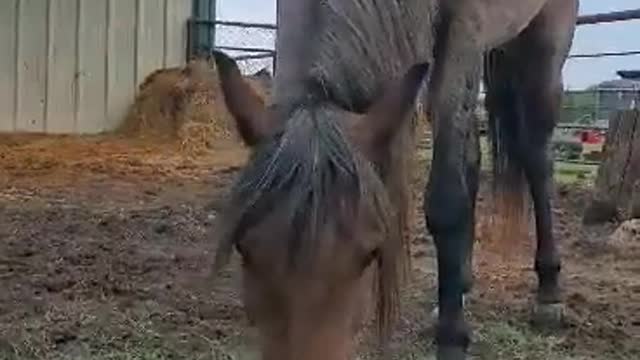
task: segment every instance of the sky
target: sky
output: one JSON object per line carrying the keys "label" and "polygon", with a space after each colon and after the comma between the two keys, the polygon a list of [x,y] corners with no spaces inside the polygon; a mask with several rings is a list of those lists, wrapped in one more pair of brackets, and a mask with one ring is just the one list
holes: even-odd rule
{"label": "sky", "polygon": [[[588,25],[579,27],[576,33],[572,50],[573,54],[640,50],[640,45],[637,40],[640,29],[640,20],[596,25]],[[623,69],[640,69],[640,56],[629,56],[627,57],[614,57],[594,59],[569,59],[564,70],[564,77],[565,87],[569,89],[581,89],[606,80],[617,78],[616,71]],[[219,19],[252,22],[275,23],[276,13],[275,0],[217,0],[217,15]],[[640,0],[580,0],[580,14],[589,14],[631,9],[640,7]],[[245,46],[272,46],[272,38],[262,34],[248,35],[241,37],[245,39],[251,38]],[[217,38],[223,42],[222,35]],[[233,45],[228,42],[224,45]]]}

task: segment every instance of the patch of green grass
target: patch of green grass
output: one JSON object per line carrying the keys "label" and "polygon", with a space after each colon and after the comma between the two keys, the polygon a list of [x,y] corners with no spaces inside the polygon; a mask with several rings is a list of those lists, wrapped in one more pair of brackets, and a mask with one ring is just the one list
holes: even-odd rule
{"label": "patch of green grass", "polygon": [[108,306],[75,303],[64,307],[51,306],[43,317],[34,317],[7,329],[0,328],[0,360],[174,360],[178,359],[201,360],[254,360],[258,359],[239,340],[245,340],[246,336],[221,337],[208,327],[184,323],[177,324],[164,322],[160,314],[165,314],[164,309],[141,306],[123,312]]}
{"label": "patch of green grass", "polygon": [[559,172],[572,173],[592,173],[597,171],[597,165],[585,164],[576,163],[556,162],[555,165],[555,170]]}
{"label": "patch of green grass", "polygon": [[555,165],[555,180],[559,183],[565,184],[590,183],[596,178],[598,168],[596,165],[578,164],[574,163],[556,162]]}
{"label": "patch of green grass", "polygon": [[43,359],[62,360],[174,360],[179,359],[202,360],[259,360],[258,355],[247,347],[213,341],[209,343],[209,349],[189,349],[189,346],[173,344],[173,339],[168,340],[145,334],[135,334],[128,341],[116,344],[104,338],[96,338],[88,343],[75,343],[47,354],[40,352],[29,351],[23,344],[19,344],[14,348],[6,348],[0,349],[0,360],[39,360]]}
{"label": "patch of green grass", "polygon": [[415,345],[408,345],[410,346],[403,347],[400,352],[391,357],[395,360],[436,360],[436,356],[433,348],[426,348],[421,346]]}
{"label": "patch of green grass", "polygon": [[[474,332],[474,342],[470,351],[470,359],[475,360],[539,360],[543,359],[572,360],[578,359],[563,352],[561,345],[561,338],[542,335],[524,326],[512,325],[502,322],[487,322],[476,326]],[[402,351],[396,354],[393,358],[400,360],[435,360],[434,349],[409,344],[402,347]]]}
{"label": "patch of green grass", "polygon": [[512,325],[504,322],[488,322],[490,323],[481,324],[476,333],[475,346],[474,352],[476,353],[478,359],[507,359],[520,360],[557,359],[567,359],[566,354],[563,354],[560,348],[561,339],[553,336],[546,336],[533,331],[529,327]]}
{"label": "patch of green grass", "polygon": [[[66,343],[47,347],[40,345],[29,337],[22,337],[13,343],[0,340],[0,360],[176,360],[180,359],[201,360],[259,360],[252,334],[244,331],[220,340],[208,338],[207,331],[191,332],[184,328],[177,333],[160,334],[160,324],[151,322],[148,318],[135,318],[124,316],[116,321],[117,315],[110,313],[111,324],[100,322],[98,327],[86,326],[78,333],[78,337]],[[474,339],[469,360],[537,360],[541,359],[576,360],[581,358],[565,353],[562,337],[544,334],[531,329],[526,322],[509,323],[491,317],[473,321]],[[401,341],[393,346],[392,359],[399,360],[435,360],[434,345],[417,336],[400,337]],[[377,357],[369,357],[364,354],[358,359],[377,360]],[[126,328],[126,336],[118,330],[121,325]]]}

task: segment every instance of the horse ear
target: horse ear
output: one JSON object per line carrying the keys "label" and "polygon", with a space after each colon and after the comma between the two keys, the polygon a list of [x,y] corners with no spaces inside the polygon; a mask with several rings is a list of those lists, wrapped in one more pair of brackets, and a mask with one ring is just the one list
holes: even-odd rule
{"label": "horse ear", "polygon": [[357,118],[351,129],[352,138],[368,157],[373,157],[388,145],[389,141],[400,127],[413,109],[418,92],[429,69],[428,63],[421,63],[413,66],[401,78],[393,80],[385,87],[380,95],[367,110],[365,115]]}
{"label": "horse ear", "polygon": [[273,123],[266,106],[264,102],[251,86],[245,81],[235,61],[223,52],[214,50],[212,55],[215,60],[221,83],[225,103],[228,109],[235,120],[237,128],[244,142],[249,146],[253,146],[270,136],[273,132]]}

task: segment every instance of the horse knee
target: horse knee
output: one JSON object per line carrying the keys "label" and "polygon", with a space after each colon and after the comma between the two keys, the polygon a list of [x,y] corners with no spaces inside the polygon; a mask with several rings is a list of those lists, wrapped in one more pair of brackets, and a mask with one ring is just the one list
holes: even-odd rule
{"label": "horse knee", "polygon": [[456,181],[448,181],[441,185],[435,184],[430,189],[428,196],[424,202],[424,209],[427,226],[434,235],[463,231],[471,215],[471,199],[468,190],[458,181],[456,186]]}

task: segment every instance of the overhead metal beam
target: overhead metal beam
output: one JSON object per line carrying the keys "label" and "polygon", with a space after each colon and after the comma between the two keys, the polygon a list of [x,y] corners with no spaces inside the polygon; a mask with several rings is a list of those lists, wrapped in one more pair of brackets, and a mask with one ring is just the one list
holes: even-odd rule
{"label": "overhead metal beam", "polygon": [[640,19],[640,9],[632,9],[634,10],[629,10],[606,13],[579,16],[577,20],[577,25],[583,25],[607,23],[632,20],[636,20]]}

